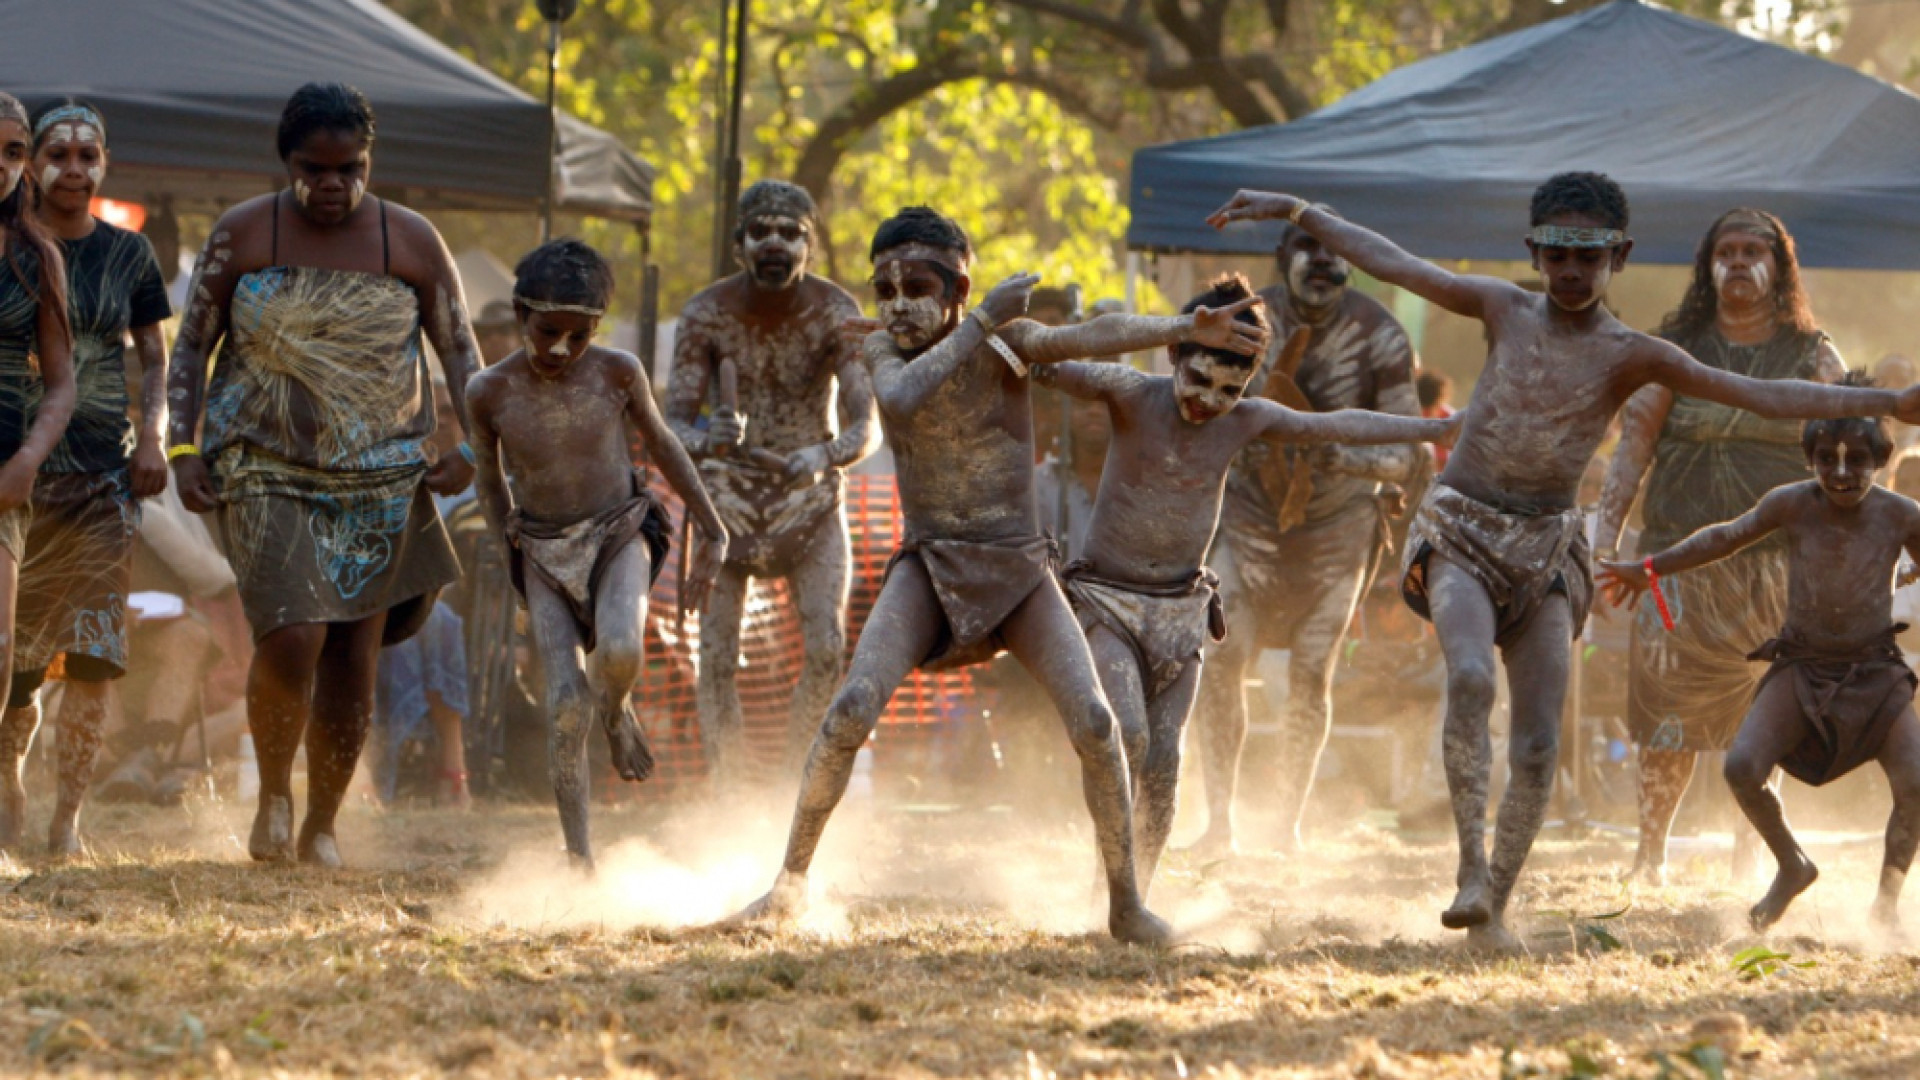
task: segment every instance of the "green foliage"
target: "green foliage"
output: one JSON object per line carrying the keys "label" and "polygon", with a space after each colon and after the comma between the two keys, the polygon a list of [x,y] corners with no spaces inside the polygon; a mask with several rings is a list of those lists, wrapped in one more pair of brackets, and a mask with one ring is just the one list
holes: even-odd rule
{"label": "green foliage", "polygon": [[1774,951],[1765,946],[1755,946],[1739,952],[1733,957],[1731,965],[1744,981],[1755,981],[1791,969],[1803,969],[1817,966],[1817,961],[1793,961],[1792,954]]}

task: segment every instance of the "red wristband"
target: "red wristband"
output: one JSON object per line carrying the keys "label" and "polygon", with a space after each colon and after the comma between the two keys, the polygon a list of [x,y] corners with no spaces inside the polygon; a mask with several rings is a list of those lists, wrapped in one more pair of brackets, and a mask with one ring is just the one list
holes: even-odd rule
{"label": "red wristband", "polygon": [[1648,578],[1649,587],[1666,630],[1671,633],[1675,628],[1675,624],[1670,613],[1666,600],[1659,584],[1659,576],[1653,566],[1654,560],[1652,556],[1647,556],[1642,564]]}

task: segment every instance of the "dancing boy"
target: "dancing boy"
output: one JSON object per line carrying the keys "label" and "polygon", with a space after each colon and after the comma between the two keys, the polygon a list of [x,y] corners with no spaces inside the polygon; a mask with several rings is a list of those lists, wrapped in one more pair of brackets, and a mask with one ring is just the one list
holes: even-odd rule
{"label": "dancing boy", "polygon": [[[1440,919],[1481,945],[1517,947],[1504,922],[1511,891],[1543,819],[1550,793],[1572,642],[1590,608],[1592,577],[1583,515],[1575,503],[1579,482],[1616,411],[1641,386],[1654,384],[1773,417],[1920,416],[1920,385],[1900,392],[1738,376],[1702,365],[1677,347],[1623,325],[1600,301],[1631,252],[1626,194],[1611,179],[1595,173],[1563,173],[1551,178],[1533,194],[1527,247],[1546,288],[1535,294],[1503,279],[1455,274],[1410,255],[1379,235],[1326,213],[1291,195],[1243,191],[1208,219],[1218,228],[1239,220],[1286,219],[1309,232],[1360,269],[1487,326],[1489,353],[1457,446],[1418,511],[1404,551],[1402,593],[1411,608],[1434,622],[1449,674],[1444,756],[1459,842],[1458,894]],[[1510,781],[1499,812],[1491,861],[1484,842],[1495,646],[1506,660],[1511,702]]]}
{"label": "dancing boy", "polygon": [[[591,344],[613,288],[612,270],[598,253],[578,240],[563,237],[536,248],[517,265],[514,302],[524,347],[474,376],[468,388],[479,496],[489,524],[508,544],[513,582],[525,601],[545,683],[550,725],[550,770],[568,854],[576,865],[592,868],[587,809],[586,734],[596,720],[608,736],[615,768],[626,780],[644,780],[654,764],[631,709],[631,694],[642,670],[647,594],[664,565],[670,525],[632,464],[627,425],[632,424],[703,534],[700,559],[681,586],[688,607],[698,607],[726,556],[727,535],[687,453],[659,415],[646,374],[634,355]],[[583,651],[595,661],[591,675],[583,667]]]}

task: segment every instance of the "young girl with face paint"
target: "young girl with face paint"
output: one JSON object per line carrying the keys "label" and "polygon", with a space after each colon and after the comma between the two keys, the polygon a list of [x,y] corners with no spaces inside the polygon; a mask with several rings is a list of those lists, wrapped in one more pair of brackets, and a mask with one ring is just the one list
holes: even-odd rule
{"label": "young girl with face paint", "polygon": [[[429,493],[457,494],[474,475],[470,449],[432,459],[427,447],[436,419],[422,338],[441,360],[456,419],[466,428],[465,388],[478,356],[453,262],[435,228],[419,215],[367,194],[375,129],[372,107],[357,90],[338,84],[307,84],[294,93],[283,112],[277,140],[289,190],[250,199],[221,216],[200,255],[169,374],[170,458],[183,503],[196,513],[217,510],[257,646],[248,685],[248,712],[261,762],[261,798],[248,847],[255,860],[340,864],[333,826],[372,718],[378,647],[408,638],[420,628],[458,565]],[[291,770],[304,737],[311,801],[297,840],[292,830]],[[206,365],[217,344],[221,353],[209,382]]]}
{"label": "young girl with face paint", "polygon": [[[25,109],[12,97],[0,92],[0,248],[0,402],[0,486],[0,660],[6,664],[0,671],[10,675],[13,665],[13,626],[34,476],[62,436],[73,410],[75,396],[65,266],[60,249],[31,211],[41,186],[30,170],[31,124]],[[0,770],[0,823],[16,833],[26,805],[17,767]]]}
{"label": "young girl with face paint", "polygon": [[[1629,674],[1628,726],[1639,749],[1640,832],[1634,872],[1652,882],[1664,881],[1668,832],[1701,752],[1722,752],[1731,747],[1762,671],[1746,657],[1779,630],[1788,596],[1785,539],[1776,537],[1719,561],[1690,570],[1666,583],[1669,602],[1677,607],[1675,628],[1668,633],[1649,599],[1641,602],[1633,617]],[[1597,543],[1605,550],[1617,546],[1628,514],[1645,481],[1643,553],[1661,550],[1712,524],[1733,519],[1752,509],[1769,490],[1805,477],[1799,423],[1765,418],[1650,386],[1631,398],[1602,497]],[[1817,329],[1802,286],[1792,237],[1778,217],[1760,210],[1736,209],[1721,215],[1701,238],[1689,290],[1660,333],[1712,367],[1757,378],[1837,381],[1846,369],[1830,338]],[[1740,829],[1735,851],[1736,868],[1749,873],[1757,858],[1756,834]]]}
{"label": "young girl with face paint", "polygon": [[[110,707],[110,682],[124,674],[127,664],[126,604],[138,511],[135,501],[162,492],[168,475],[160,433],[164,415],[165,355],[160,323],[172,313],[157,260],[146,238],[94,218],[89,211],[107,167],[105,120],[92,106],[70,100],[43,106],[33,118],[33,173],[42,188],[38,216],[61,245],[66,264],[77,398],[74,417],[35,480],[17,608],[11,691],[0,725],[0,782],[12,788],[40,720],[38,691],[53,661],[63,657],[67,688],[58,731],[58,793],[47,844],[57,856],[81,853],[77,823]],[[124,343],[131,333],[143,370],[141,421],[136,439],[127,390]],[[0,844],[18,845],[24,826],[15,799],[0,800]]]}

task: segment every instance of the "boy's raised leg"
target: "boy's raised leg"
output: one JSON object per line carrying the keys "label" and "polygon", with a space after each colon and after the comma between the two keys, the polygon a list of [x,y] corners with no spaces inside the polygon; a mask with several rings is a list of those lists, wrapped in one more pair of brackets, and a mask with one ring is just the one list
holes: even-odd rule
{"label": "boy's raised leg", "polygon": [[1558,740],[1567,687],[1573,640],[1573,619],[1567,597],[1551,593],[1540,605],[1518,640],[1504,650],[1510,692],[1509,779],[1499,810],[1490,865],[1492,917],[1483,934],[1484,944],[1505,947],[1515,943],[1503,925],[1509,898],[1546,816],[1558,761]]}
{"label": "boy's raised leg", "polygon": [[644,543],[634,542],[622,549],[608,565],[595,601],[595,650],[591,655],[593,682],[600,698],[600,718],[609,741],[612,763],[623,780],[638,781],[650,778],[656,765],[632,710],[632,695],[644,669],[644,636],[651,577],[651,555]]}
{"label": "boy's raised leg", "polygon": [[1177,810],[1178,786],[1182,761],[1182,736],[1201,682],[1202,664],[1196,661],[1148,704],[1147,721],[1149,736],[1145,762],[1135,767],[1135,859],[1144,897],[1148,895]]}
{"label": "boy's raised leg", "polygon": [[1428,559],[1428,604],[1447,668],[1447,705],[1442,742],[1443,758],[1459,845],[1457,896],[1441,916],[1442,925],[1453,930],[1488,924],[1493,915],[1493,899],[1485,843],[1485,823],[1491,760],[1489,719],[1495,698],[1494,643],[1497,622],[1493,604],[1480,581],[1436,552]]}
{"label": "boy's raised leg", "polygon": [[1899,929],[1898,906],[1899,898],[1920,841],[1920,721],[1910,706],[1889,733],[1878,758],[1887,777],[1893,794],[1893,806],[1886,832],[1885,849],[1878,893],[1872,911],[1875,921],[1888,930]]}
{"label": "boy's raised leg", "polygon": [[1780,920],[1793,899],[1812,885],[1818,876],[1818,869],[1797,842],[1785,818],[1780,798],[1767,781],[1780,762],[1812,731],[1802,713],[1792,678],[1778,678],[1763,684],[1725,759],[1724,776],[1739,805],[1776,859],[1779,868],[1770,890],[1748,913],[1753,929],[1764,930]]}
{"label": "boy's raised leg", "polygon": [[1100,687],[1085,636],[1058,586],[1049,581],[1033,591],[1006,621],[1001,632],[1009,650],[1049,694],[1066,725],[1069,737],[1082,764],[1083,790],[1092,818],[1109,885],[1109,928],[1115,939],[1135,943],[1163,943],[1171,937],[1171,927],[1147,910],[1142,901],[1134,866],[1131,785],[1120,726]]}

